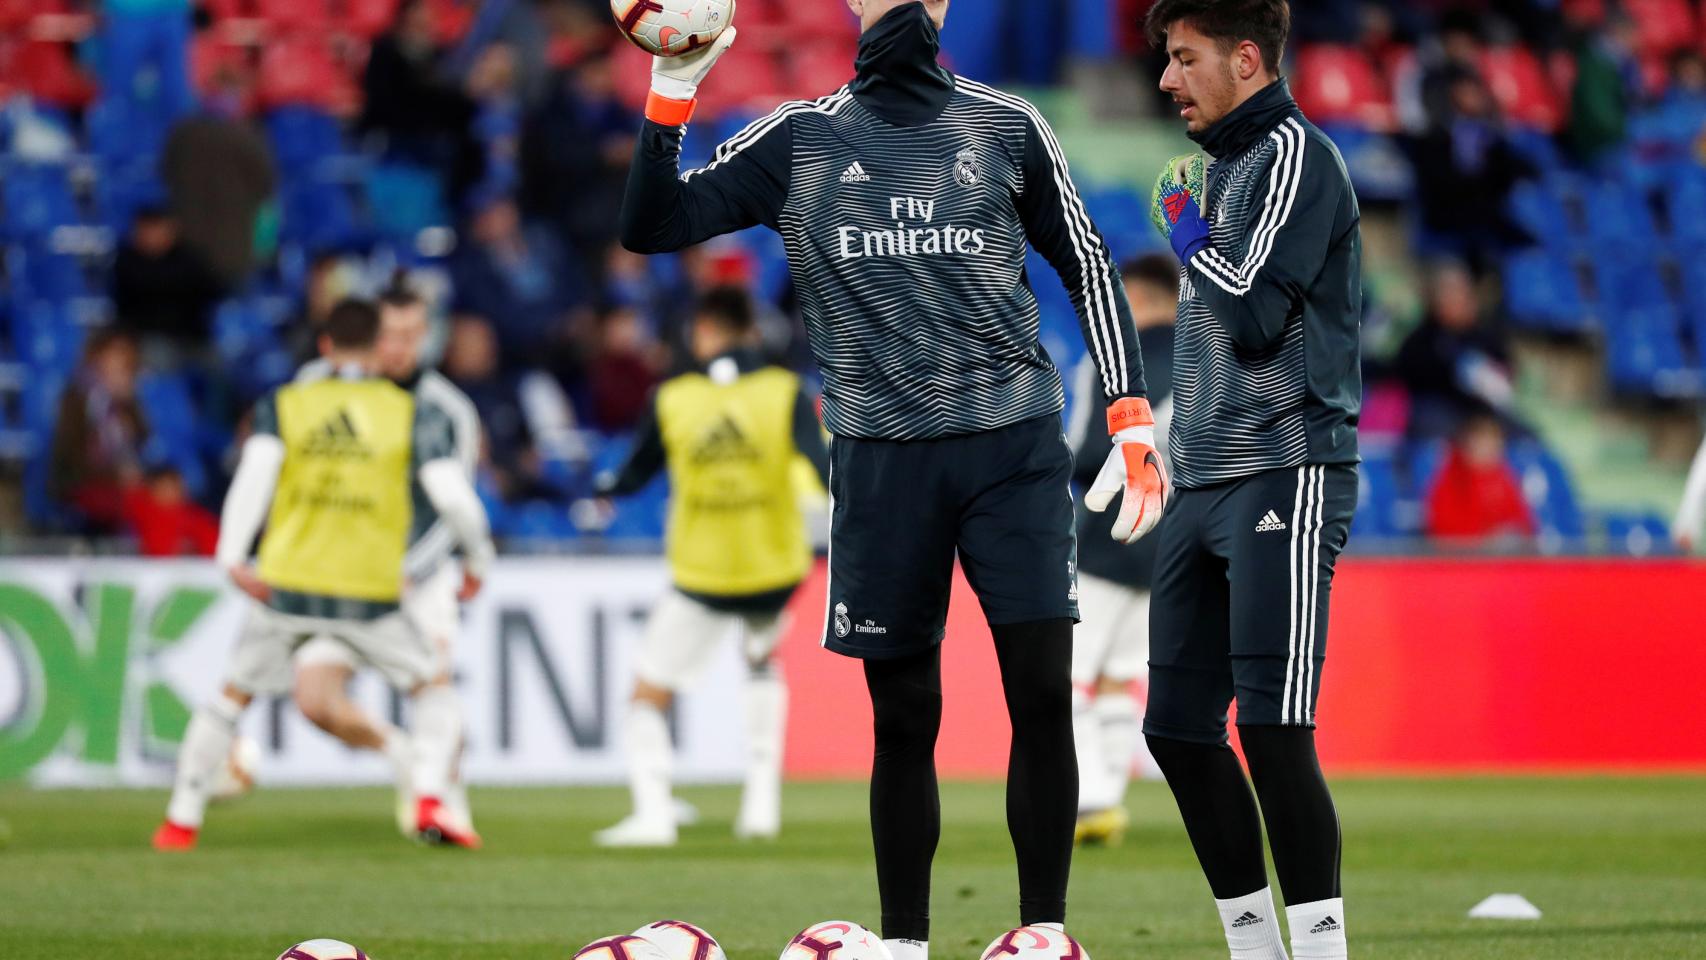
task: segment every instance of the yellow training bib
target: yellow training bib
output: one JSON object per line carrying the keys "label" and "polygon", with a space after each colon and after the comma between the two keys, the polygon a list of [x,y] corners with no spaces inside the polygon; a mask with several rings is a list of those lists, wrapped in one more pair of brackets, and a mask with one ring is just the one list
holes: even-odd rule
{"label": "yellow training bib", "polygon": [[261,545],[259,575],[274,588],[315,595],[378,602],[396,602],[401,595],[403,562],[413,514],[410,487],[415,409],[413,396],[387,380],[326,380],[285,386],[276,395],[278,435],[287,448],[267,529]]}
{"label": "yellow training bib", "polygon": [[782,589],[803,580],[811,564],[810,547],[797,499],[793,468],[797,455],[792,430],[794,406],[800,385],[796,375],[778,368],[763,368],[722,385],[697,372],[675,378],[659,389],[657,409],[672,487],[666,550],[677,587],[714,596],[742,596]]}

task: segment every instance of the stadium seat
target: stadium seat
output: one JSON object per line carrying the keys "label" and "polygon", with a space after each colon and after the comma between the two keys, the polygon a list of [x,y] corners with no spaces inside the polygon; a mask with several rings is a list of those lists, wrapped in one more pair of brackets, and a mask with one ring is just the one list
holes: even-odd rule
{"label": "stadium seat", "polygon": [[1539,180],[1522,180],[1514,186],[1507,202],[1508,212],[1515,223],[1539,242],[1551,248],[1571,247],[1580,233],[1570,212],[1568,200],[1575,194],[1574,180],[1564,176],[1552,176]]}
{"label": "stadium seat", "polygon": [[1567,256],[1543,249],[1534,248],[1516,252],[1505,259],[1503,274],[1507,308],[1514,322],[1521,326],[1557,333],[1582,334],[1593,332],[1599,326],[1594,311],[1583,293],[1575,267]]}
{"label": "stadium seat", "polygon": [[326,0],[256,0],[257,11],[276,33],[306,33],[323,34],[333,22]]}
{"label": "stadium seat", "polygon": [[335,24],[338,29],[365,39],[374,39],[389,29],[397,10],[399,0],[344,0],[341,13],[336,19]]}
{"label": "stadium seat", "polygon": [[1679,241],[1699,243],[1706,242],[1706,169],[1691,164],[1673,181],[1668,189],[1661,192],[1666,204],[1667,219],[1671,236]]}
{"label": "stadium seat", "polygon": [[1363,200],[1395,203],[1411,198],[1415,189],[1414,169],[1393,137],[1348,123],[1323,125],[1323,130],[1340,150],[1358,196]]}
{"label": "stadium seat", "polygon": [[1357,48],[1323,44],[1304,46],[1297,52],[1295,68],[1291,74],[1294,94],[1301,108],[1318,124],[1335,123],[1350,124],[1385,133],[1396,126],[1396,115],[1389,91],[1380,81],[1367,57]]}
{"label": "stadium seat", "polygon": [[1585,535],[1586,527],[1579,501],[1563,464],[1549,451],[1536,441],[1521,441],[1511,445],[1509,459],[1520,480],[1524,495],[1534,513],[1544,537],[1569,543],[1579,542]]}
{"label": "stadium seat", "polygon": [[41,40],[28,40],[16,47],[6,65],[6,75],[11,84],[41,102],[68,109],[84,109],[95,99],[96,85],[77,64],[66,44]]}
{"label": "stadium seat", "polygon": [[1359,503],[1353,522],[1353,536],[1380,539],[1389,539],[1401,536],[1405,532],[1400,528],[1399,492],[1396,463],[1389,455],[1366,453],[1360,466]]}
{"label": "stadium seat", "polygon": [[1662,269],[1666,251],[1656,246],[1639,247],[1621,246],[1624,241],[1607,238],[1599,248],[1602,252],[1591,259],[1596,299],[1608,311],[1670,306],[1673,302]]}
{"label": "stadium seat", "polygon": [[1623,7],[1626,13],[1633,18],[1638,27],[1638,44],[1643,54],[1661,59],[1697,42],[1696,17],[1687,0],[1623,0]]}
{"label": "stadium seat", "polygon": [[323,39],[312,34],[271,40],[263,50],[259,78],[259,99],[265,107],[307,106],[336,111],[350,106],[356,97],[352,82],[339,68],[332,58]]}
{"label": "stadium seat", "polygon": [[44,241],[55,227],[78,222],[80,218],[67,167],[60,164],[9,164],[0,178],[0,202],[4,209],[5,238],[20,241]]}
{"label": "stadium seat", "polygon": [[1613,388],[1622,393],[1672,399],[1695,397],[1701,393],[1701,372],[1688,362],[1682,343],[1682,321],[1679,311],[1673,306],[1619,306],[1609,312],[1606,343],[1607,372]]}
{"label": "stadium seat", "polygon": [[1561,127],[1565,114],[1564,105],[1540,60],[1529,50],[1520,46],[1487,47],[1482,56],[1481,70],[1494,97],[1506,117],[1513,123],[1530,126],[1549,132],[1555,132]]}
{"label": "stadium seat", "polygon": [[1595,179],[1587,182],[1582,188],[1581,199],[1589,239],[1596,247],[1605,248],[1626,244],[1650,244],[1658,232],[1653,215],[1653,209],[1646,195],[1637,188],[1621,180]]}
{"label": "stadium seat", "polygon": [[1613,553],[1636,557],[1659,556],[1673,556],[1678,552],[1671,540],[1668,523],[1662,516],[1652,513],[1607,512],[1603,517],[1607,549]]}

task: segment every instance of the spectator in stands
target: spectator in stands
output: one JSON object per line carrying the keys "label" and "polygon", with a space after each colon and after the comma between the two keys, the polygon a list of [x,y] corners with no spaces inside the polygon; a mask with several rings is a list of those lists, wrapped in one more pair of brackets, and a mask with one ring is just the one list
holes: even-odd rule
{"label": "spectator in stands", "polygon": [[1536,522],[1523,494],[1519,479],[1506,458],[1505,434],[1497,417],[1490,415],[1473,416],[1463,424],[1426,499],[1426,529],[1430,538],[1457,545],[1492,544],[1513,545],[1537,534]]}
{"label": "spectator in stands", "polygon": [[167,357],[165,365],[176,366],[186,352],[198,352],[208,338],[211,309],[222,293],[221,284],[201,255],[182,238],[177,220],[162,207],[145,207],[134,216],[130,233],[119,249],[115,260],[111,293],[118,323],[141,338],[152,362]]}
{"label": "spectator in stands", "polygon": [[578,251],[597,251],[613,243],[637,127],[634,112],[618,100],[609,58],[600,54],[582,61],[576,68],[556,73],[541,105],[527,118],[522,139],[522,199],[527,212],[555,226]]}
{"label": "spectator in stands", "polygon": [[1512,415],[1514,396],[1509,345],[1503,332],[1483,319],[1472,274],[1462,263],[1446,261],[1434,266],[1428,283],[1426,315],[1404,342],[1395,359],[1394,370],[1411,397],[1409,432],[1413,439],[1441,439],[1456,436],[1468,420],[1489,411],[1506,418]]}
{"label": "spectator in stands", "polygon": [[213,514],[189,498],[183,477],[174,467],[157,467],[148,471],[145,482],[127,492],[125,508],[127,526],[137,539],[140,554],[149,557],[213,556],[218,538],[218,521]]}
{"label": "spectator in stands", "polygon": [[485,445],[483,467],[491,473],[500,496],[507,502],[555,498],[560,494],[544,481],[542,458],[537,448],[527,401],[530,386],[536,397],[543,387],[555,386],[542,373],[506,373],[500,368],[498,339],[492,325],[481,317],[464,314],[452,322],[441,371],[474,402],[484,428]]}
{"label": "spectator in stands", "polygon": [[[649,333],[638,311],[627,305],[605,309],[599,318],[597,347],[592,360],[588,377],[592,423],[605,430],[627,430],[636,425],[646,409],[648,398],[667,363],[667,352]],[[699,303],[698,311],[724,317],[739,309],[742,326],[749,324],[752,309],[749,295],[740,288],[719,288],[706,294]]]}
{"label": "spectator in stands", "polygon": [[450,265],[457,311],[485,317],[496,326],[504,367],[520,369],[539,367],[552,361],[569,340],[569,313],[585,299],[579,268],[551,230],[525,223],[512,196],[502,192],[476,199],[467,238]]}
{"label": "spectator in stands", "polygon": [[120,329],[105,329],[90,336],[82,364],[61,396],[51,458],[49,493],[55,500],[77,512],[86,533],[108,535],[121,531],[124,521],[124,508],[128,492],[142,481],[142,451],[150,432],[136,392],[140,358],[138,344],[132,335]]}
{"label": "spectator in stands", "polygon": [[169,134],[161,161],[161,174],[169,190],[171,206],[181,223],[184,240],[212,268],[226,291],[241,287],[255,267],[256,220],[277,189],[272,154],[265,140],[242,117],[250,92],[250,77],[235,69],[221,69],[199,113],[178,124]]}
{"label": "spectator in stands", "polygon": [[490,193],[511,193],[519,188],[520,178],[519,162],[522,108],[517,76],[515,51],[506,43],[492,43],[483,49],[474,63],[467,82],[468,93],[477,107],[472,128],[483,149],[484,170],[478,189]]}
{"label": "spectator in stands", "polygon": [[1490,91],[1479,73],[1457,66],[1450,71],[1449,104],[1445,117],[1412,146],[1417,178],[1419,215],[1426,234],[1426,245],[1468,261],[1478,272],[1489,268],[1505,250],[1531,239],[1508,217],[1506,201],[1514,184],[1535,175],[1535,170],[1508,138]]}
{"label": "spectator in stands", "polygon": [[1630,114],[1639,102],[1642,80],[1638,51],[1638,30],[1632,19],[1618,13],[1609,19],[1604,29],[1582,31],[1575,43],[1575,80],[1571,93],[1571,106],[1566,138],[1578,160],[1590,167],[1604,163],[1626,142]]}
{"label": "spectator in stands", "polygon": [[358,125],[362,132],[383,134],[385,151],[392,157],[438,171],[455,201],[478,181],[483,163],[481,151],[470,131],[476,108],[446,67],[439,42],[434,4],[429,0],[403,0],[393,29],[373,43],[363,79],[364,109]]}
{"label": "spectator in stands", "polygon": [[1673,56],[1669,64],[1668,79],[1664,96],[1643,113],[1639,136],[1642,159],[1649,162],[1673,162],[1706,159],[1706,57],[1696,50],[1683,50]]}

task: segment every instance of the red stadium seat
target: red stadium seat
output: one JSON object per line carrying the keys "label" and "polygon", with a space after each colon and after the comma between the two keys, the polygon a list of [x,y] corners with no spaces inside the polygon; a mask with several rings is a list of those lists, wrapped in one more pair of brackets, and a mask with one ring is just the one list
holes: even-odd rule
{"label": "red stadium seat", "polygon": [[794,96],[778,58],[769,52],[737,43],[709,79],[706,88],[718,109],[745,109],[768,112],[781,102]]}
{"label": "red stadium seat", "polygon": [[399,4],[397,0],[342,0],[334,5],[334,18],[338,28],[354,35],[369,39],[377,37],[388,30],[395,18]]}
{"label": "red stadium seat", "polygon": [[331,24],[330,12],[326,0],[258,0],[259,13],[275,30],[288,32],[303,31],[319,33],[324,32]]}
{"label": "red stadium seat", "polygon": [[1299,50],[1292,80],[1295,96],[1305,112],[1317,123],[1347,123],[1378,131],[1389,131],[1395,126],[1395,113],[1389,91],[1383,86],[1368,59],[1359,51],[1353,48],[1329,45],[1310,45]]}
{"label": "red stadium seat", "polygon": [[204,93],[209,91],[216,76],[222,69],[249,71],[248,48],[228,42],[215,31],[206,31],[196,35],[192,42],[190,57],[192,79],[197,91]]}
{"label": "red stadium seat", "polygon": [[1697,40],[1697,24],[1695,15],[1687,0],[1623,0],[1624,9],[1637,23],[1640,48],[1644,54],[1662,57],[1692,45]]}
{"label": "red stadium seat", "polygon": [[856,42],[826,38],[817,40],[790,53],[788,60],[792,82],[790,87],[796,97],[820,97],[835,91],[853,78]]}
{"label": "red stadium seat", "polygon": [[323,38],[305,35],[275,39],[268,44],[262,54],[259,83],[259,97],[263,105],[270,108],[288,105],[314,106],[336,112],[347,111],[354,103],[353,81],[341,72],[329,52]]}
{"label": "red stadium seat", "polygon": [[12,48],[4,69],[9,86],[27,93],[37,101],[72,110],[87,107],[95,99],[96,84],[77,66],[66,44],[26,39]]}
{"label": "red stadium seat", "polygon": [[1541,63],[1532,52],[1522,46],[1489,47],[1482,55],[1481,69],[1494,98],[1507,118],[1513,122],[1555,133],[1564,120],[1564,109],[1558,94]]}

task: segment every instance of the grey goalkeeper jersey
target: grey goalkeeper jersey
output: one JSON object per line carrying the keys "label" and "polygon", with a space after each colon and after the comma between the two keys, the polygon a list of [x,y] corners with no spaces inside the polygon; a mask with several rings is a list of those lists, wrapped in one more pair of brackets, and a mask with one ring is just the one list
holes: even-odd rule
{"label": "grey goalkeeper jersey", "polygon": [[1198,488],[1272,470],[1312,464],[1352,464],[1358,461],[1356,428],[1361,406],[1360,327],[1362,309],[1360,217],[1357,200],[1338,150],[1298,109],[1283,79],[1260,92],[1195,139],[1216,159],[1209,169],[1203,214],[1211,224],[1211,244],[1184,266],[1174,352],[1174,408],[1167,461],[1176,486]]}
{"label": "grey goalkeeper jersey", "polygon": [[855,82],[821,100],[789,102],[720,146],[710,166],[678,176],[683,129],[647,122],[640,136],[623,215],[623,243],[648,254],[679,249],[715,236],[762,223],[783,236],[816,362],[824,376],[823,417],[836,436],[899,440],[926,439],[982,432],[1062,411],[1062,379],[1039,341],[1039,308],[1024,267],[1028,244],[1049,259],[1070,293],[1107,400],[1145,393],[1140,351],[1116,267],[1074,187],[1059,142],[1030,103],[938,68],[935,30],[918,4],[898,8],[864,34]]}

